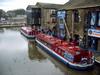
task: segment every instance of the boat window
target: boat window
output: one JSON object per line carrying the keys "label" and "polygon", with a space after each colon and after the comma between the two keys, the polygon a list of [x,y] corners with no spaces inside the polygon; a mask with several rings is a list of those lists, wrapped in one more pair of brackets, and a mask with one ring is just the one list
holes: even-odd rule
{"label": "boat window", "polygon": [[47,43],[47,45],[50,49],[51,45]]}
{"label": "boat window", "polygon": [[46,45],[48,45],[46,41],[45,44]]}
{"label": "boat window", "polygon": [[59,48],[55,48],[56,53],[58,49]]}
{"label": "boat window", "polygon": [[61,50],[59,48],[58,53],[61,53]]}
{"label": "boat window", "polygon": [[64,53],[63,50],[61,55],[64,56]]}
{"label": "boat window", "polygon": [[41,24],[41,18],[39,18],[39,24]]}

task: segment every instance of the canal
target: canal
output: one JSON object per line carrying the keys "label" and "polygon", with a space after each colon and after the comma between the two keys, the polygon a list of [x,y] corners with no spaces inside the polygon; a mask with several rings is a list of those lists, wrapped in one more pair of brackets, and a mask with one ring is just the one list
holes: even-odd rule
{"label": "canal", "polygon": [[12,29],[7,29],[3,28],[5,29],[0,29],[0,75],[100,75],[100,66],[96,65],[93,67],[95,68],[89,71],[77,71],[69,68],[60,62],[53,58],[49,55],[41,50],[42,49],[37,49],[36,45],[33,40],[27,40],[24,36],[23,37],[20,33],[19,29],[14,28]]}

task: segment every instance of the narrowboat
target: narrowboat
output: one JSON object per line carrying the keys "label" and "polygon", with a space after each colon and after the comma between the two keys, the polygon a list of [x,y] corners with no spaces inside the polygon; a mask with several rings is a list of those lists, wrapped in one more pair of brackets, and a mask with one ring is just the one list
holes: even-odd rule
{"label": "narrowboat", "polygon": [[26,37],[30,39],[34,39],[35,37],[35,30],[30,27],[22,27],[20,33],[21,31],[21,35],[22,34]]}
{"label": "narrowboat", "polygon": [[89,50],[84,50],[79,47],[80,46],[75,46],[74,43],[63,41],[59,39],[52,36],[47,35],[42,33],[40,33],[36,35],[36,40],[35,38],[37,45],[37,47],[41,48],[43,50],[49,54],[53,57],[64,63],[66,65],[70,67],[71,68],[79,70],[84,70],[93,68],[94,62],[94,54]]}

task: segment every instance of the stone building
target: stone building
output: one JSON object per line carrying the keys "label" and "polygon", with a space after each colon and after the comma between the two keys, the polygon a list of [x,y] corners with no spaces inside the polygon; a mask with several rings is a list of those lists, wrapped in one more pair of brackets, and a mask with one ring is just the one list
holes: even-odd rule
{"label": "stone building", "polygon": [[36,5],[37,6],[40,8],[41,8],[41,24],[42,26],[46,26],[51,28],[55,26],[57,21],[56,20],[56,13],[57,9],[58,9],[63,5],[55,4],[47,3],[43,3],[37,2]]}
{"label": "stone building", "polygon": [[34,5],[28,5],[26,9],[27,19],[27,25],[33,25],[31,26],[36,25],[41,26],[41,8],[38,7]]}
{"label": "stone building", "polygon": [[88,48],[90,48],[95,51],[98,50],[96,51],[100,51],[100,0],[70,0],[70,1],[64,4],[65,5],[60,8],[61,9],[65,9],[67,10],[67,14],[66,18],[67,16],[66,22],[70,31],[72,34],[72,35],[74,34],[78,34],[83,38],[85,47]]}

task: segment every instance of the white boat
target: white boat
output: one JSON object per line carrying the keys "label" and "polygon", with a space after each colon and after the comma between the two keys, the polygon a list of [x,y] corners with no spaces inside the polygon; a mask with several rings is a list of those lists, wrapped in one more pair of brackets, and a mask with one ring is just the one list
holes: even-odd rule
{"label": "white boat", "polygon": [[21,33],[22,34],[26,37],[30,39],[34,39],[35,37],[34,30],[30,27],[22,27],[20,31]]}

